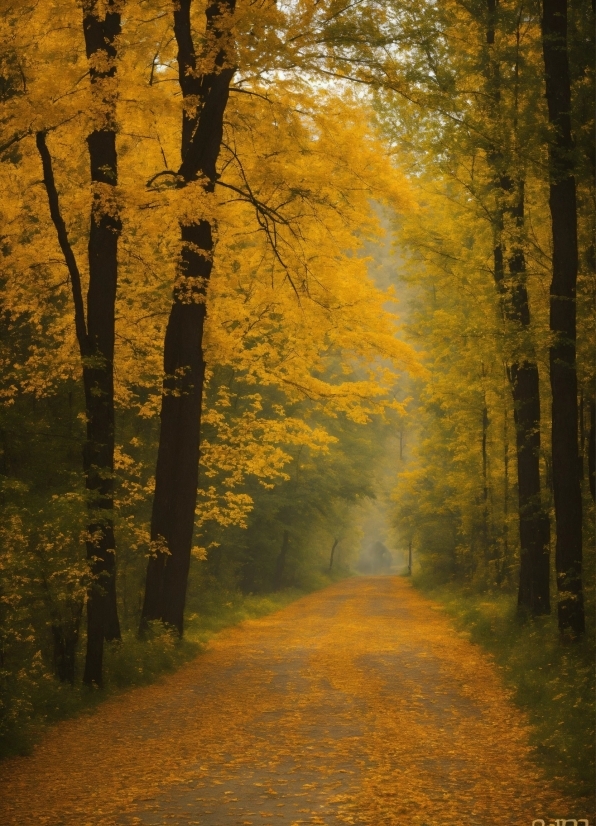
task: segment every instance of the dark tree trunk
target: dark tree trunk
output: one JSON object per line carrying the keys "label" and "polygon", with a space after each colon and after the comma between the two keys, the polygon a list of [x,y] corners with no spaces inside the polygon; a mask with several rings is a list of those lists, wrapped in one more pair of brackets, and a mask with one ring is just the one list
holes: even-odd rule
{"label": "dark tree trunk", "polygon": [[[549,566],[550,550],[550,526],[548,514],[542,504],[540,478],[540,403],[538,366],[531,351],[526,357],[515,361],[508,369],[514,408],[514,420],[516,428],[516,444],[520,546],[520,570],[518,596],[518,606],[536,615],[550,612]],[[514,220],[518,237],[522,236],[524,225],[524,183],[522,179],[514,181],[509,174],[505,160],[496,147],[491,146],[487,155],[495,177],[495,188],[503,200],[513,197],[513,206],[499,205],[495,220],[494,275],[496,287],[500,294],[504,319],[518,332],[528,331],[531,322],[528,295],[525,279],[526,265],[523,247],[518,242],[507,255],[503,243],[504,224],[506,214]],[[491,109],[490,116],[497,125],[500,121],[501,78],[499,63],[492,60],[490,48],[487,53],[486,78]],[[492,0],[487,0],[487,44],[494,44],[494,33],[498,20],[498,4]],[[519,65],[515,62],[514,83],[518,82]]]}
{"label": "dark tree trunk", "polygon": [[[117,161],[114,114],[115,110],[116,42],[121,24],[117,2],[108,0],[105,17],[99,18],[97,0],[88,0],[83,5],[83,27],[87,56],[90,60],[90,78],[104,121],[87,139],[93,187],[93,197],[88,248],[89,280],[86,318],[79,270],[62,217],[45,131],[37,132],[36,143],[41,158],[50,212],[69,273],[73,298],[76,333],[81,356],[87,421],[87,430],[83,458],[90,517],[88,528],[87,555],[90,565],[91,581],[87,597],[87,649],[84,676],[84,683],[102,685],[103,642],[120,638],[115,585],[115,543],[113,526],[114,404],[113,370],[118,241],[122,227],[110,192],[117,184]],[[72,655],[65,650],[77,644],[78,626],[77,622],[67,644],[63,633],[54,634],[55,644],[67,660]],[[65,662],[64,673],[69,673],[70,666]]]}
{"label": "dark tree trunk", "polygon": [[[520,571],[520,585],[518,595],[518,604],[529,609],[534,616],[550,613],[550,522],[548,514],[542,504],[539,457],[540,453],[540,425],[541,417],[538,366],[534,360],[525,360],[511,364],[510,372],[516,429],[516,447],[518,467],[518,495],[520,542],[521,553],[527,557],[526,563],[530,573],[523,582]],[[524,249],[514,247],[509,258],[509,268],[511,283],[506,301],[508,318],[526,331],[530,326],[530,315],[527,288],[524,280],[526,269]],[[519,181],[516,186],[515,205],[511,211],[519,233],[524,229],[524,181]]]}
{"label": "dark tree trunk", "polygon": [[[174,626],[182,633],[184,605],[195,514],[199,456],[199,432],[202,408],[202,394],[205,367],[202,349],[202,338],[206,309],[204,300],[187,303],[175,299],[167,326],[164,353],[164,390],[161,413],[161,429],[156,472],[156,486],[152,517],[151,533],[153,541],[165,538],[169,554],[159,553],[150,560],[147,581],[147,618],[160,619]],[[182,253],[181,271],[196,274],[201,271],[206,281],[211,271],[211,259],[186,246]],[[182,227],[182,235],[187,243],[192,242],[201,250],[213,249],[209,222],[200,224]],[[158,578],[149,575],[157,570],[160,575],[157,583],[161,591],[153,595],[156,608],[149,613],[149,585]]]}
{"label": "dark tree trunk", "polygon": [[52,631],[54,647],[53,655],[55,671],[60,681],[74,684],[75,676],[76,654],[83,606],[81,602],[71,605],[71,616],[65,621],[57,621],[52,624]]}
{"label": "dark tree trunk", "polygon": [[284,530],[283,535],[282,547],[276,561],[276,566],[274,576],[274,590],[280,590],[283,580],[283,576],[286,562],[289,543],[289,534],[288,530]]}
{"label": "dark tree trunk", "polygon": [[512,389],[514,404],[514,418],[516,426],[516,435],[519,520],[521,557],[518,605],[529,609],[534,616],[550,612],[549,565],[550,522],[541,502],[539,458],[540,442],[540,413],[538,368],[534,362],[511,365]]}
{"label": "dark tree trunk", "polygon": [[588,468],[589,484],[590,490],[593,500],[596,500],[596,437],[596,399],[590,399],[590,428],[588,438]]}
{"label": "dark tree trunk", "polygon": [[503,511],[504,519],[503,542],[503,553],[502,560],[499,572],[499,585],[505,577],[509,561],[509,445],[508,422],[508,412],[506,403],[505,402],[504,417],[503,440],[504,487],[503,490]]}
{"label": "dark tree trunk", "polygon": [[549,146],[550,206],[553,241],[553,269],[550,293],[550,327],[553,337],[550,352],[550,374],[552,393],[552,438],[553,484],[556,521],[556,567],[559,596],[558,617],[560,631],[577,639],[585,630],[582,582],[582,505],[578,463],[578,416],[576,358],[576,288],[578,268],[576,185],[574,175],[574,145],[571,132],[571,99],[569,66],[567,48],[567,0],[542,0],[542,36],[547,102],[552,134]]}
{"label": "dark tree trunk", "polygon": [[[482,413],[482,435],[481,442],[483,487],[482,494],[483,503],[482,524],[482,537],[484,554],[487,561],[491,558],[491,548],[489,502],[488,463],[487,448],[487,442],[489,421],[488,412],[485,398]],[[483,367],[483,376],[484,374],[484,365]]]}
{"label": "dark tree trunk", "polygon": [[334,560],[334,556],[336,548],[339,542],[339,539],[335,538],[332,547],[330,557],[329,570],[332,570]]}
{"label": "dark tree trunk", "polygon": [[[550,612],[549,567],[550,525],[548,515],[542,506],[539,462],[540,448],[540,403],[538,366],[532,358],[512,362],[509,372],[514,408],[514,420],[516,428],[516,442],[520,547],[520,574],[518,594],[518,605],[536,615]],[[523,249],[514,247],[508,260],[509,278],[506,279],[504,253],[500,238],[503,217],[498,218],[498,236],[494,254],[494,274],[496,286],[502,297],[503,312],[507,321],[519,330],[526,330],[531,326],[528,295],[524,279],[526,267]],[[507,176],[500,180],[500,188],[508,194],[516,186],[516,204],[512,211],[519,231],[523,228],[524,214],[524,182],[513,183]]]}
{"label": "dark tree trunk", "polygon": [[[121,222],[110,201],[110,192],[117,184],[117,158],[114,116],[115,106],[115,88],[107,80],[116,78],[116,39],[120,32],[120,16],[117,3],[110,0],[104,20],[97,16],[97,0],[85,3],[83,25],[87,56],[91,61],[90,75],[92,84],[97,84],[96,94],[102,104],[104,123],[87,138],[92,180],[94,189],[88,250],[89,264],[89,286],[87,298],[87,327],[89,354],[84,367],[84,377],[87,419],[87,440],[84,458],[86,481],[93,520],[89,527],[90,538],[87,544],[87,556],[90,561],[92,580],[88,593],[87,610],[87,652],[83,681],[88,684],[102,685],[103,640],[120,639],[116,599],[115,574],[115,543],[112,514],[113,510],[114,435],[114,387],[113,374],[118,250]],[[105,63],[100,70],[95,68],[94,60],[99,56]]]}
{"label": "dark tree trunk", "polygon": [[579,438],[579,474],[580,482],[583,481],[584,475],[584,465],[585,443],[585,433],[584,420],[585,416],[584,405],[584,397],[583,390],[580,388],[579,397],[578,416]]}
{"label": "dark tree trunk", "polygon": [[[161,415],[161,424],[151,528],[153,551],[148,563],[141,629],[151,620],[158,619],[174,627],[182,634],[197,494],[202,403],[205,369],[203,350],[203,333],[206,314],[206,295],[213,264],[214,234],[211,221],[205,219],[181,225],[181,253],[178,268],[178,281],[167,326],[164,349],[164,376]],[[177,174],[182,186],[200,178],[205,192],[212,194],[217,176],[216,167],[223,135],[223,118],[235,69],[227,65],[229,49],[223,19],[235,9],[235,0],[210,3],[206,11],[207,31],[204,61],[210,61],[211,71],[201,76],[196,73],[197,61],[192,36],[190,17],[191,0],[182,0],[174,13],[174,29],[178,47],[179,80],[183,96],[197,101],[195,110],[185,107],[182,126],[182,161]]]}

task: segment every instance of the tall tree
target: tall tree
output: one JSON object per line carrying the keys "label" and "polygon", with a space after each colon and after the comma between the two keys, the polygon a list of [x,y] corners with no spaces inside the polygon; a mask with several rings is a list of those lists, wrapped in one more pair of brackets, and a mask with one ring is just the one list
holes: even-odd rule
{"label": "tall tree", "polygon": [[[83,29],[95,110],[94,128],[87,138],[92,186],[92,201],[88,248],[89,281],[86,318],[79,270],[62,215],[45,131],[38,132],[36,140],[42,163],[51,216],[69,272],[74,305],[76,332],[82,361],[87,432],[83,458],[90,516],[88,529],[87,550],[91,579],[87,597],[87,647],[84,676],[84,683],[102,685],[103,642],[120,638],[115,581],[115,542],[112,512],[114,505],[114,374],[115,310],[118,264],[118,241],[122,228],[114,194],[118,182],[116,140],[115,91],[117,42],[121,29],[120,2],[108,0],[103,14],[99,0],[88,0],[83,5]],[[68,662],[74,667],[74,650],[77,640],[74,634],[69,642]]]}
{"label": "tall tree", "polygon": [[[542,498],[540,471],[541,427],[540,383],[535,338],[535,325],[530,313],[527,264],[528,237],[525,225],[526,177],[531,177],[537,127],[536,88],[542,76],[534,67],[532,46],[538,20],[522,3],[485,0],[477,3],[424,4],[412,12],[399,12],[400,25],[410,47],[410,72],[416,80],[409,96],[398,76],[388,84],[401,93],[394,99],[400,111],[411,112],[413,102],[427,121],[427,129],[417,130],[413,140],[417,145],[422,169],[430,163],[449,181],[475,200],[480,218],[490,222],[493,239],[491,272],[500,300],[509,377],[516,434],[520,557],[518,603],[536,615],[550,611],[549,578],[550,523]],[[462,244],[467,245],[468,227],[462,226]],[[459,35],[463,26],[470,34],[464,43]],[[454,195],[449,187],[444,194],[450,201]],[[431,124],[428,112],[436,116]],[[430,148],[428,136],[435,136]]]}
{"label": "tall tree", "polygon": [[[151,526],[151,535],[154,551],[148,563],[142,618],[142,625],[153,619],[160,619],[173,626],[182,634],[184,610],[196,507],[203,386],[205,378],[203,335],[206,313],[206,293],[213,265],[215,227],[212,218],[205,216],[183,219],[180,227],[182,245],[172,306],[166,331],[164,349],[164,377],[161,411],[161,425]],[[174,12],[174,31],[178,48],[179,83],[185,103],[182,124],[181,163],[177,175],[182,186],[198,181],[207,201],[214,191],[217,175],[216,166],[222,143],[224,114],[228,100],[230,83],[235,72],[229,22],[235,8],[235,0],[217,0],[207,6],[204,46],[199,57],[195,49],[191,21],[192,0],[182,0]]]}
{"label": "tall tree", "polygon": [[[182,248],[172,310],[166,334],[160,440],[151,531],[152,554],[149,560],[141,625],[158,618],[182,631],[184,606],[195,514],[204,376],[203,331],[206,314],[206,296],[213,265],[215,221],[207,215],[217,179],[216,165],[222,144],[223,122],[231,81],[236,71],[234,51],[242,40],[243,70],[248,76],[261,77],[280,68],[294,74],[298,65],[313,74],[330,62],[328,46],[341,51],[343,41],[337,39],[334,29],[337,18],[347,12],[329,3],[306,2],[282,9],[274,2],[263,2],[256,16],[239,15],[238,29],[231,36],[236,0],[220,0],[206,5],[203,45],[197,54],[193,40],[191,0],[184,0],[174,11],[174,33],[178,48],[179,82],[185,104],[182,125],[182,162],[174,179],[180,187],[196,183],[201,195],[197,200],[203,216],[183,219],[181,223]],[[258,222],[297,294],[289,269],[276,247],[278,211],[259,202],[242,174],[243,191],[234,190],[256,209]],[[365,28],[377,28],[385,18],[382,5],[373,0],[368,11],[373,16]],[[307,198],[317,199],[312,192],[291,192],[289,202]],[[267,97],[268,80],[260,93],[240,86],[235,91]],[[227,164],[243,166],[231,148],[227,147]],[[285,40],[278,35],[285,29]]]}
{"label": "tall tree", "polygon": [[[486,34],[487,52],[484,66],[488,107],[488,124],[493,134],[502,135],[511,129],[513,153],[491,141],[487,149],[487,160],[492,173],[496,199],[494,227],[493,273],[496,287],[501,296],[503,316],[518,337],[524,338],[526,352],[516,353],[508,369],[514,406],[516,433],[520,559],[518,606],[529,609],[534,616],[550,612],[549,574],[550,520],[542,504],[540,472],[540,391],[538,365],[528,334],[531,324],[530,309],[526,278],[526,258],[523,243],[525,231],[525,183],[523,175],[524,166],[519,156],[520,143],[517,131],[519,119],[520,49],[520,33],[522,10],[516,10],[513,85],[513,119],[507,125],[501,111],[502,77],[501,57],[496,52],[495,35],[504,24],[497,0],[488,0],[486,9],[487,25]],[[513,243],[508,251],[504,236],[504,226],[506,217],[513,223]],[[511,170],[518,170],[517,176]]]}
{"label": "tall tree", "polygon": [[[532,352],[509,365],[516,431],[516,441],[520,551],[520,563],[518,605],[527,608],[536,616],[550,611],[549,565],[550,535],[550,519],[542,504],[540,470],[541,425],[539,376],[538,365]],[[527,331],[530,325],[530,314],[527,288],[523,280],[526,268],[524,252],[522,246],[510,252],[509,267],[512,284],[504,301],[506,315],[509,321]],[[524,212],[523,180],[517,183],[517,200],[513,212],[518,228],[522,229]],[[495,278],[499,289],[504,290],[498,274],[499,261],[496,247],[495,254]]]}
{"label": "tall tree", "polygon": [[576,186],[574,174],[574,145],[571,126],[571,89],[567,37],[568,0],[542,0],[542,40],[548,113],[551,130],[549,146],[550,195],[549,199],[553,244],[552,277],[550,292],[550,327],[553,338],[550,350],[550,373],[552,393],[552,444],[553,486],[556,521],[556,567],[559,596],[558,617],[560,631],[577,638],[585,631],[585,623],[582,585],[582,504],[579,469],[578,444],[578,412],[576,358],[576,290],[578,270],[578,244]]}

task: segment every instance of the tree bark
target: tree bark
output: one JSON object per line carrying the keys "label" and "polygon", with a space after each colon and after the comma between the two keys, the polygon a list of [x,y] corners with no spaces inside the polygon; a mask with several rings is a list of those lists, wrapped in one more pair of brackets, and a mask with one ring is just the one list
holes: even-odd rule
{"label": "tree bark", "polygon": [[[540,400],[538,367],[532,351],[512,363],[508,369],[514,408],[516,443],[520,548],[520,571],[518,595],[518,606],[536,615],[550,612],[549,566],[550,552],[550,524],[548,514],[542,505],[539,461],[540,451]],[[501,305],[505,320],[519,333],[528,333],[531,322],[528,294],[525,281],[526,263],[521,238],[523,234],[525,196],[523,179],[513,180],[508,172],[507,163],[497,148],[491,145],[487,154],[494,176],[495,187],[501,201],[513,198],[513,205],[498,204],[495,220],[495,243],[493,256],[495,285],[501,297]],[[499,64],[493,60],[489,48],[486,69],[487,89],[491,103],[490,115],[496,125],[500,120],[501,79]],[[487,0],[487,44],[493,45],[498,9],[495,0]],[[505,215],[513,219],[517,237],[508,256],[503,241]]]}
{"label": "tree bark", "polygon": [[[86,317],[80,273],[62,216],[45,131],[37,132],[36,143],[41,159],[50,212],[69,273],[73,298],[76,334],[81,355],[87,424],[86,439],[83,456],[90,519],[88,527],[87,554],[91,577],[87,598],[87,646],[84,682],[101,686],[103,682],[103,640],[120,639],[115,580],[115,543],[113,523],[114,419],[114,388],[113,375],[118,242],[121,230],[121,224],[114,201],[114,189],[117,184],[117,158],[115,138],[115,92],[113,84],[116,74],[116,39],[120,32],[121,21],[115,0],[108,0],[105,18],[98,17],[98,0],[90,0],[83,5],[83,27],[87,56],[90,61],[90,80],[101,103],[104,120],[87,138],[93,193],[88,249],[89,277]],[[69,650],[76,644],[78,622],[68,643]],[[55,634],[55,644],[59,653],[67,643]],[[64,671],[68,680],[71,667],[65,660]],[[71,650],[64,654],[67,660],[75,655]],[[97,56],[101,58],[97,65],[94,60]]]}
{"label": "tree bark", "polygon": [[558,616],[560,632],[578,638],[585,630],[582,582],[582,505],[578,463],[578,418],[576,356],[576,290],[578,267],[576,185],[574,175],[574,144],[571,131],[571,97],[569,65],[567,47],[567,0],[542,0],[542,40],[545,71],[546,94],[551,132],[549,145],[550,207],[553,243],[552,278],[550,292],[550,326],[552,337],[550,352],[550,374],[552,393],[552,435],[553,485],[556,521],[556,559],[557,585],[559,593]]}
{"label": "tree bark", "polygon": [[117,182],[117,165],[114,84],[105,82],[116,77],[116,40],[121,30],[119,7],[115,0],[108,0],[105,18],[98,17],[98,0],[92,0],[83,5],[83,27],[91,80],[101,101],[104,120],[87,138],[93,189],[93,200],[88,248],[89,270],[89,285],[87,299],[87,327],[89,354],[84,371],[87,424],[87,439],[84,457],[89,504],[94,517],[90,525],[87,552],[92,578],[87,601],[87,646],[84,683],[102,685],[103,640],[120,639],[115,582],[115,541],[112,515],[114,488],[114,376],[115,307],[118,263],[118,246],[121,224],[114,201]]}
{"label": "tree bark", "polygon": [[[161,620],[182,632],[197,496],[203,387],[205,374],[203,335],[206,314],[206,295],[213,264],[214,230],[212,219],[204,218],[181,224],[181,251],[176,285],[165,337],[161,423],[151,527],[151,537],[154,551],[148,562],[141,631],[149,620]],[[195,108],[185,106],[182,124],[181,164],[177,175],[182,186],[199,179],[206,195],[213,193],[217,176],[216,167],[223,135],[223,118],[235,69],[230,63],[226,18],[235,10],[235,0],[214,1],[207,7],[205,46],[202,64],[208,61],[212,70],[199,76],[190,20],[191,0],[181,0],[174,12],[174,30],[178,46],[179,81],[184,100],[196,100]]]}
{"label": "tree bark", "polygon": [[[484,395],[482,413],[482,432],[481,443],[482,465],[482,477],[483,481],[482,496],[482,536],[484,556],[487,563],[491,558],[491,534],[490,525],[489,502],[488,460],[487,449],[488,428],[489,424],[488,409],[486,405],[486,399]],[[484,364],[482,368],[484,374]]]}
{"label": "tree bark", "polygon": [[596,423],[596,399],[592,398],[590,401],[590,428],[588,438],[588,466],[589,486],[593,501],[596,500]]}
{"label": "tree bark", "polygon": [[339,539],[335,538],[332,547],[330,557],[329,570],[332,570],[334,558],[335,551],[337,546],[339,542]]}
{"label": "tree bark", "polygon": [[503,553],[502,560],[499,572],[499,585],[507,575],[506,573],[509,561],[509,444],[508,421],[508,411],[505,399],[505,404],[503,422],[503,458],[504,476],[503,499],[503,514],[504,518],[503,541]]}
{"label": "tree bark", "polygon": [[[534,616],[550,612],[549,571],[550,524],[548,514],[542,506],[539,458],[540,452],[540,403],[538,366],[531,356],[522,360],[515,360],[508,369],[514,408],[514,418],[516,433],[516,444],[520,549],[520,573],[518,595],[518,607],[528,609]],[[494,276],[496,287],[501,295],[503,312],[507,321],[521,331],[527,331],[530,325],[530,316],[528,294],[524,279],[526,267],[523,249],[519,247],[513,249],[508,261],[509,278],[506,278],[504,249],[501,240],[503,212],[497,218],[497,239],[494,251]],[[512,211],[519,230],[523,228],[524,212],[524,193],[523,182],[514,183],[506,176],[500,179],[499,187],[507,193],[515,186],[517,191],[516,204]]]}
{"label": "tree bark", "polygon": [[78,643],[80,623],[83,609],[83,602],[70,605],[71,611],[70,616],[65,619],[57,618],[52,624],[52,631],[54,646],[53,652],[54,666],[57,675],[61,682],[68,682],[73,686],[75,678],[76,652]]}
{"label": "tree bark", "polygon": [[584,408],[584,398],[583,389],[580,388],[579,393],[578,418],[579,438],[579,466],[578,470],[579,474],[580,482],[583,481],[584,475],[584,464],[585,442],[585,434],[584,419],[585,415]]}

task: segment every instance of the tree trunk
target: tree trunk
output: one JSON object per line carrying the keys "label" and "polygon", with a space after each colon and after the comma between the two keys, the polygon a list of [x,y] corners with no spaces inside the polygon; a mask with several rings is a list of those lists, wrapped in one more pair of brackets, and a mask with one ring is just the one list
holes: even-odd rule
{"label": "tree trunk", "polygon": [[585,431],[584,420],[585,416],[584,405],[584,396],[583,389],[580,388],[579,395],[578,417],[579,437],[579,469],[578,467],[580,482],[584,480],[584,465],[585,443]]}
{"label": "tree trunk", "polygon": [[540,438],[540,409],[538,368],[534,362],[512,363],[511,370],[516,434],[519,522],[521,558],[518,606],[528,608],[534,616],[550,612],[549,565],[550,524],[548,515],[542,507],[539,462]]}
{"label": "tree trunk", "polygon": [[339,542],[339,539],[335,538],[332,547],[330,557],[329,570],[332,570],[334,558],[335,551],[337,546]]}
{"label": "tree trunk", "polygon": [[[102,121],[87,139],[93,192],[88,250],[89,280],[86,318],[79,270],[61,213],[45,131],[36,133],[36,143],[41,158],[50,212],[69,273],[74,306],[75,328],[81,356],[87,421],[86,441],[83,456],[90,519],[88,527],[87,554],[91,577],[87,598],[87,650],[84,677],[84,683],[102,685],[103,641],[120,638],[115,581],[115,544],[112,515],[113,509],[114,435],[114,398],[113,375],[118,242],[121,229],[113,194],[117,181],[117,158],[115,138],[115,110],[116,44],[121,22],[116,1],[108,0],[105,18],[98,17],[98,0],[88,0],[83,5],[83,27],[87,56],[90,61],[90,80],[102,112]],[[55,635],[55,643],[60,650],[67,643]],[[70,665],[64,665],[65,673],[69,672]],[[78,637],[78,622],[74,634]]]}
{"label": "tree trunk", "polygon": [[588,438],[588,465],[589,487],[593,500],[596,500],[596,437],[596,401],[594,398],[590,400],[590,428]]}
{"label": "tree trunk", "polygon": [[[87,557],[90,562],[92,579],[88,594],[87,609],[87,653],[84,682],[102,684],[103,639],[120,639],[116,600],[115,575],[115,541],[112,516],[113,506],[114,436],[114,396],[113,375],[115,308],[117,273],[117,248],[121,222],[110,215],[99,213],[99,196],[95,195],[91,222],[89,244],[89,262],[90,278],[87,302],[87,321],[90,355],[84,374],[87,421],[87,440],[84,455],[86,483],[93,520],[89,526],[90,538],[87,543]],[[98,181],[116,174],[115,132],[104,131],[92,133],[88,140],[93,181]]]}
{"label": "tree trunk", "polygon": [[556,523],[556,566],[559,597],[558,614],[560,632],[578,638],[585,630],[582,582],[582,505],[578,463],[578,418],[576,356],[576,291],[578,260],[576,190],[574,174],[574,145],[571,132],[571,99],[569,66],[567,48],[567,0],[542,0],[542,38],[548,111],[552,132],[549,146],[550,206],[553,242],[553,268],[550,295],[550,327],[553,338],[550,350],[550,374],[552,393],[552,443],[553,483]]}
{"label": "tree trunk", "polygon": [[[491,536],[490,523],[489,500],[488,464],[487,447],[487,443],[489,420],[485,396],[482,412],[482,437],[481,442],[482,464],[482,477],[483,481],[482,496],[483,500],[482,511],[482,526],[483,548],[485,559],[488,563],[491,557]],[[483,377],[484,375],[484,364],[483,366]]]}
{"label": "tree trunk", "polygon": [[[103,640],[120,639],[116,599],[115,574],[115,543],[112,514],[113,510],[114,434],[114,387],[113,374],[118,250],[121,222],[114,207],[112,191],[117,184],[117,162],[115,120],[115,89],[108,81],[115,78],[116,39],[120,33],[120,16],[117,2],[109,0],[104,20],[97,15],[98,0],[84,3],[83,26],[87,56],[91,63],[90,73],[91,83],[97,85],[96,95],[101,99],[104,122],[87,138],[93,187],[93,201],[88,249],[89,267],[89,286],[87,300],[87,326],[89,356],[84,367],[84,378],[87,420],[87,440],[84,458],[89,504],[92,515],[87,546],[87,557],[90,563],[92,580],[88,593],[87,610],[87,652],[83,681],[88,684],[102,685]],[[98,55],[105,63],[96,64]]]}
{"label": "tree trunk", "polygon": [[[533,352],[529,352],[524,358],[515,360],[508,369],[514,408],[514,420],[516,428],[516,445],[520,550],[520,570],[518,596],[518,606],[536,615],[550,612],[549,571],[550,537],[549,517],[542,504],[540,478],[540,403],[538,367]],[[525,256],[521,240],[524,228],[524,179],[513,180],[509,174],[506,162],[498,149],[492,145],[487,154],[494,175],[495,187],[500,201],[495,218],[495,243],[493,256],[495,285],[501,297],[501,304],[504,317],[517,333],[527,333],[531,322],[528,295],[525,279],[526,267]],[[496,125],[500,123],[501,76],[499,63],[493,60],[490,48],[487,53],[486,80],[490,106],[490,116]],[[487,0],[487,45],[494,45],[499,5],[493,0]],[[506,252],[503,242],[505,215],[514,219],[517,238],[508,256],[506,273]],[[513,205],[504,206],[502,200],[513,197]],[[514,76],[517,84],[519,68],[516,61]]]}
{"label": "tree trunk", "polygon": [[[206,309],[203,286],[203,302],[183,303],[176,295],[167,326],[164,351],[164,392],[162,398],[161,427],[156,472],[156,485],[151,524],[151,537],[154,542],[165,539],[169,553],[158,552],[149,562],[144,611],[145,619],[159,619],[176,627],[181,635],[183,628],[183,615],[194,523],[198,481],[199,439],[205,366],[202,347],[202,340]],[[183,247],[180,270],[195,275],[201,271],[206,283],[210,275],[212,259],[187,245]],[[193,243],[201,250],[213,250],[210,224],[206,221],[196,225],[182,227],[182,235],[187,244]]]}
{"label": "tree trunk", "polygon": [[499,563],[498,572],[497,570],[499,586],[508,577],[509,557],[509,444],[508,411],[506,397],[504,400],[503,423],[503,528],[503,542],[502,546],[503,550]]}
{"label": "tree trunk", "polygon": [[71,615],[66,621],[57,620],[52,623],[52,631],[54,646],[53,656],[55,671],[60,681],[74,684],[75,675],[76,651],[78,643],[80,623],[83,607],[82,602],[71,605]]}
{"label": "tree trunk", "polygon": [[274,579],[274,590],[279,590],[282,584],[289,543],[289,534],[288,530],[284,530],[283,535],[282,547],[280,553],[277,558]]}
{"label": "tree trunk", "polygon": [[[165,336],[161,423],[151,527],[153,555],[149,558],[141,623],[141,631],[149,620],[158,619],[176,628],[179,634],[183,634],[183,621],[197,497],[201,419],[205,366],[203,351],[203,334],[206,315],[206,295],[213,264],[214,236],[212,220],[205,218],[181,225],[181,252],[178,267],[178,277]],[[235,9],[234,0],[211,3],[207,8],[206,51],[201,62],[210,64],[211,70],[202,76],[198,74],[190,20],[191,0],[182,0],[174,13],[174,29],[178,47],[179,80],[183,97],[194,102],[184,107],[182,130],[182,161],[177,175],[182,186],[200,178],[205,194],[212,194],[217,176],[216,167],[223,135],[223,118],[235,69],[227,65],[228,44],[224,21]]]}
{"label": "tree trunk", "polygon": [[[540,448],[540,403],[538,366],[532,357],[511,363],[508,370],[514,407],[514,420],[516,428],[516,443],[520,548],[520,573],[518,595],[518,605],[536,615],[550,612],[549,568],[550,525],[548,515],[542,505],[539,462]],[[524,279],[526,269],[524,251],[520,247],[512,249],[508,264],[510,278],[506,279],[503,247],[501,241],[503,218],[502,211],[497,220],[497,240],[494,252],[494,273],[495,283],[501,295],[503,312],[507,321],[521,331],[530,328],[530,316],[528,294]],[[516,204],[512,211],[519,231],[523,228],[524,214],[524,182],[518,182]],[[500,179],[500,188],[508,193],[515,185],[507,176]]]}

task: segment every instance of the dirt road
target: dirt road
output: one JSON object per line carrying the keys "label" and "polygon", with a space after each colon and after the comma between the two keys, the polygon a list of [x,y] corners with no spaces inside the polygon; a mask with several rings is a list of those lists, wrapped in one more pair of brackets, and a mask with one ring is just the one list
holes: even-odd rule
{"label": "dirt road", "polygon": [[527,725],[511,702],[491,661],[456,631],[444,614],[400,577],[372,577],[347,580],[304,598],[266,618],[243,623],[218,635],[203,655],[157,685],[134,690],[104,703],[95,714],[60,724],[51,731],[30,757],[13,759],[0,766],[0,823],[4,826],[163,826],[248,826],[252,824],[360,824],[370,826],[530,826],[535,819],[586,817],[551,789],[529,758]]}

